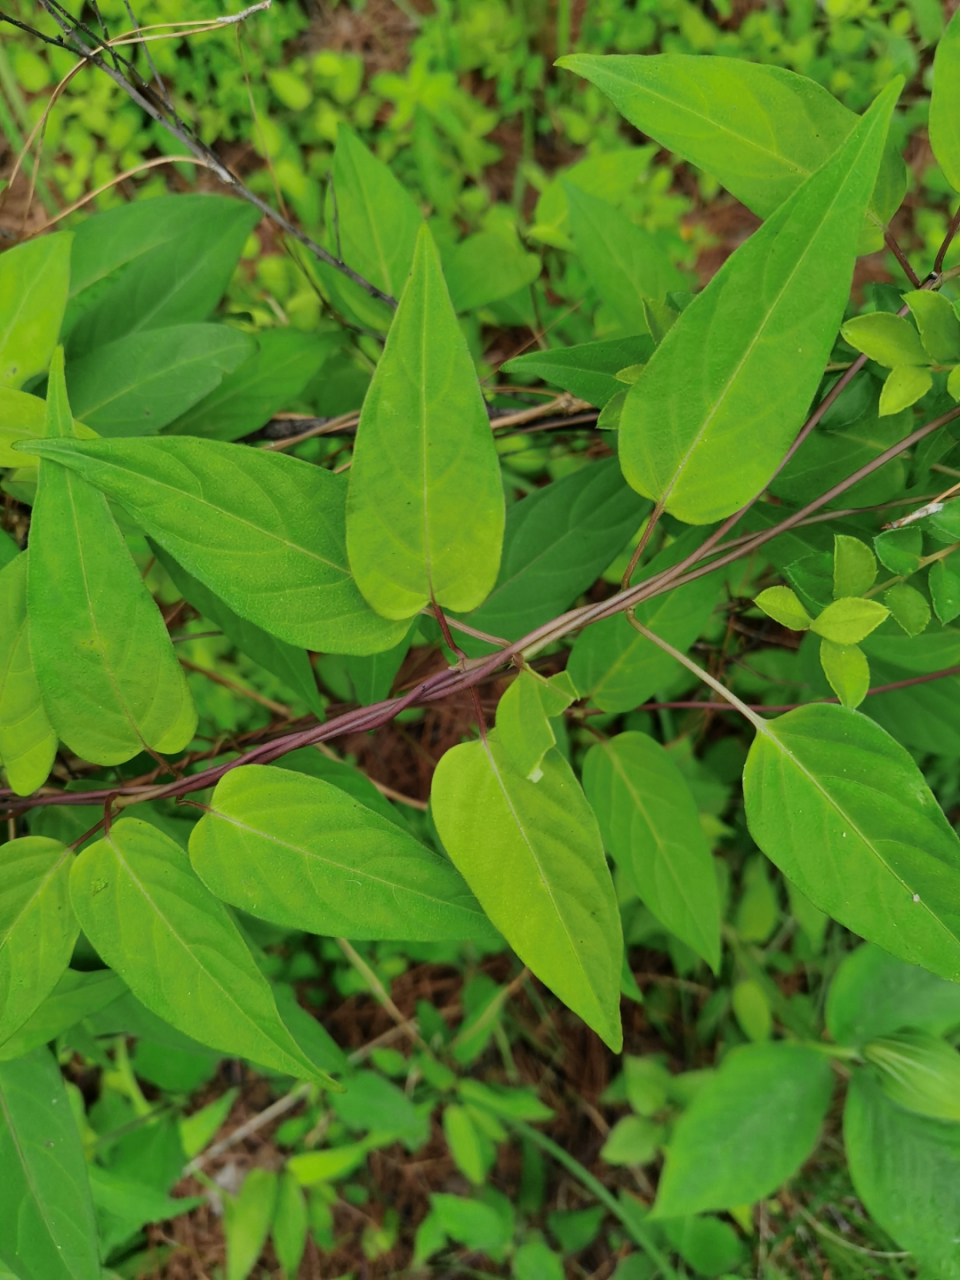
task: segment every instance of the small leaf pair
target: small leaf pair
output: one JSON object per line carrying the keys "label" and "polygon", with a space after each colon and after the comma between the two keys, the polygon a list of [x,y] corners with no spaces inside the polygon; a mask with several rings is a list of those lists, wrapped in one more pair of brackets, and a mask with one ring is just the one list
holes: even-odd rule
{"label": "small leaf pair", "polygon": [[933,384],[931,367],[950,367],[946,390],[956,399],[960,399],[960,318],[954,306],[944,295],[928,290],[916,290],[904,296],[917,327],[904,317],[881,311],[855,317],[842,326],[842,335],[851,346],[891,371],[884,384],[880,399],[879,416],[893,415],[912,405],[930,390]]}

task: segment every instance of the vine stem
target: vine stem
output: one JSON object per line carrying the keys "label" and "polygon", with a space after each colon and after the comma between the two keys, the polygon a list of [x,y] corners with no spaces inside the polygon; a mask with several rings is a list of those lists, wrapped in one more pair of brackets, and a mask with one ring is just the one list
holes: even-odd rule
{"label": "vine stem", "polygon": [[628,1213],[622,1204],[583,1164],[544,1134],[522,1121],[510,1120],[509,1124],[518,1134],[539,1147],[575,1177],[620,1221],[636,1244],[643,1250],[658,1268],[664,1280],[680,1280],[680,1277],[639,1219],[639,1213]]}

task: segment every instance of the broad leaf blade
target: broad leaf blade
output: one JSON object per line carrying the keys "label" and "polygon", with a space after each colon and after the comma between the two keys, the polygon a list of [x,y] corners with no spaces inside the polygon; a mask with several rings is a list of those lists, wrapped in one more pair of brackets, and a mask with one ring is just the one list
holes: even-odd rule
{"label": "broad leaf blade", "polygon": [[411,277],[402,297],[362,411],[350,475],[347,515],[347,543],[351,568],[368,602],[386,618],[407,619],[432,601],[456,611],[475,609],[491,591],[499,568],[505,513],[497,454],[471,356],[453,311],[431,235],[425,227],[420,234]]}
{"label": "broad leaf blade", "polygon": [[225,907],[196,877],[183,850],[155,827],[136,819],[124,818],[113,824],[109,834],[80,853],[71,874],[71,898],[81,926],[97,951],[148,1008],[187,1035],[227,1054],[245,1057],[283,1073],[329,1085],[329,1078],[305,1057],[278,1014],[273,995]]}
{"label": "broad leaf blade", "polygon": [[920,967],[905,963],[875,945],[867,943],[860,946],[844,958],[831,982],[826,1003],[826,1025],[832,1038],[838,1043],[859,1047],[876,1038],[911,1026],[940,1036],[960,1024],[960,985],[947,981]]}
{"label": "broad leaf blade", "polygon": [[677,1123],[667,1149],[667,1160],[660,1180],[654,1214],[660,1219],[751,1204],[774,1191],[811,1154],[832,1095],[832,1073],[826,1056],[799,1044],[782,1041],[739,1048],[727,1055],[720,1069],[702,1088]]}
{"label": "broad leaf blade", "polygon": [[68,467],[123,505],[146,533],[167,550],[174,559],[242,616],[293,646],[340,653],[369,653],[392,647],[405,634],[406,625],[384,621],[366,605],[348,571],[344,532],[346,480],[323,469],[277,453],[218,442],[183,437],[174,439],[44,443],[30,448]]}
{"label": "broad leaf blade", "polygon": [[0,1061],[19,1058],[52,1041],[84,1019],[111,1004],[126,992],[126,987],[118,976],[106,969],[89,972],[80,972],[67,968],[49,995],[11,1037],[0,1045]]}
{"label": "broad leaf blade", "polygon": [[951,981],[960,981],[960,843],[910,755],[873,721],[859,713],[829,704],[805,706],[760,726],[744,771],[744,793],[748,825],[758,845],[808,898],[847,927],[905,961],[923,966]]}
{"label": "broad leaf blade", "polygon": [[720,911],[716,877],[707,841],[700,824],[696,804],[683,776],[667,751],[644,734],[628,731],[591,747],[583,766],[583,787],[598,819],[606,848],[625,872],[641,898],[660,922],[696,951],[717,973],[720,956]]}
{"label": "broad leaf blade", "polygon": [[37,238],[8,250],[0,258],[0,387],[19,388],[29,379],[47,369],[55,347],[67,299],[70,248],[73,237],[71,233],[61,232],[51,236]]}
{"label": "broad leaf blade", "polygon": [[937,46],[934,61],[934,80],[929,112],[929,135],[931,147],[946,179],[955,190],[960,191],[960,18],[955,11]]}
{"label": "broad leaf blade", "polygon": [[78,1130],[56,1060],[46,1048],[39,1048],[28,1056],[15,1061],[0,1063],[0,1169],[0,1259],[14,1268],[20,1280],[100,1280],[101,1274],[96,1226],[86,1164]]}
{"label": "broad leaf blade", "polygon": [[[177,752],[191,740],[196,724],[196,710],[158,608],[146,588],[104,497],[82,478],[50,461],[40,465],[37,497],[32,519],[27,581],[30,648],[46,712],[61,739],[84,759],[103,764],[122,763],[147,747],[162,752]],[[61,364],[54,362],[48,392],[47,435],[69,445],[72,426]]]}
{"label": "broad leaf blade", "polygon": [[496,936],[460,875],[451,865],[388,819],[367,808],[335,785],[294,771],[263,766],[246,766],[229,771],[216,787],[209,809],[190,835],[190,856],[197,874],[217,896],[254,915],[284,926],[327,936],[427,941]]}
{"label": "broad leaf blade", "polygon": [[53,991],[68,965],[80,929],[70,906],[68,886],[72,853],[60,842],[37,836],[28,836],[5,843],[2,856],[3,878],[0,888],[0,1046],[16,1033]]}
{"label": "broad leaf blade", "polygon": [[309,658],[305,651],[276,638],[236,613],[212,591],[190,574],[157,544],[151,544],[158,560],[184,598],[205,617],[212,622],[244,653],[280,679],[305,702],[318,717],[323,718],[324,709]]}
{"label": "broad leaf blade", "polygon": [[167,196],[124,204],[81,222],[76,231],[70,263],[70,300],[64,324],[69,356],[73,358],[131,333],[205,320],[214,310],[227,286],[246,239],[259,219],[259,213],[244,201],[221,196],[187,194]]}
{"label": "broad leaf blade", "polygon": [[957,1168],[960,1163],[960,1126],[914,1115],[886,1099],[876,1080],[866,1071],[857,1071],[852,1078],[844,1113],[843,1132],[854,1189],[870,1213],[901,1247],[910,1251],[925,1273],[940,1280],[960,1279],[960,1256],[956,1244],[960,1233],[960,1213],[956,1193]]}
{"label": "broad leaf blade", "polygon": [[[729,191],[761,217],[768,217],[838,150],[857,124],[857,117],[818,83],[781,67],[722,57],[671,54],[651,56],[570,55],[557,63],[595,83],[633,125],[671,151],[714,175]],[[900,205],[905,189],[905,169],[899,154],[890,148],[871,201],[878,223],[885,224]]]}
{"label": "broad leaf blade", "polygon": [[846,304],[856,253],[857,232],[881,156],[888,122],[900,86],[898,81],[887,88],[835,155],[797,190],[726,263],[677,320],[628,394],[620,418],[620,459],[629,483],[687,523],[702,524],[728,516],[757,494],[770,479],[800,425],[818,385]]}
{"label": "broad leaf blade", "polygon": [[[484,603],[463,619],[482,631],[512,640],[519,638],[569,607],[612,561],[637,530],[648,506],[624,481],[615,458],[588,465],[557,482],[550,484],[511,506],[507,514],[502,562],[496,584]],[[490,652],[490,647],[463,635],[459,641],[469,653]]]}
{"label": "broad leaf blade", "polygon": [[257,349],[232,371],[226,374],[218,387],[162,430],[169,435],[193,435],[208,439],[231,441],[247,436],[263,427],[275,413],[291,406],[331,353],[340,335],[315,335],[288,328],[266,329],[257,336]]}
{"label": "broad leaf blade", "polygon": [[28,553],[19,553],[0,573],[0,759],[5,769],[10,787],[20,795],[29,795],[43,784],[49,774],[57,750],[57,736],[44,709],[30,651],[27,609],[27,575]]}
{"label": "broad leaf blade", "polygon": [[544,776],[535,784],[511,769],[494,733],[487,743],[475,742],[457,746],[443,756],[433,779],[432,811],[444,845],[488,915],[526,965],[617,1052],[622,1042],[619,1002],[622,939],[619,913],[595,818],[567,762],[554,750],[543,761]]}
{"label": "broad leaf blade", "polygon": [[219,386],[224,374],[236,369],[254,350],[250,336],[221,324],[187,324],[130,334],[68,363],[67,382],[74,413],[100,435],[107,437],[153,435]]}

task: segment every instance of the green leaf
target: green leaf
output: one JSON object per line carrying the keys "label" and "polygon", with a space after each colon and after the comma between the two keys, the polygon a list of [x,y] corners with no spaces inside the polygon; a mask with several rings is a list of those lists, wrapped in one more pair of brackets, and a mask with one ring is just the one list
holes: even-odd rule
{"label": "green leaf", "polygon": [[[605,711],[630,711],[672,680],[679,669],[676,661],[632,627],[621,614],[588,626],[576,640],[567,668],[582,697],[588,696]],[[640,622],[675,647],[685,652],[703,631],[711,617],[721,583],[716,575],[708,575],[638,605],[635,614]],[[703,532],[692,530],[679,538],[646,565],[641,581],[681,561],[702,541]]]}
{"label": "green leaf", "polygon": [[923,595],[914,588],[902,582],[889,589],[883,597],[893,617],[904,631],[911,637],[918,635],[924,631],[930,622],[931,614],[930,607]]}
{"label": "green leaf", "polygon": [[847,597],[832,601],[811,623],[811,630],[816,634],[838,645],[855,645],[865,638],[888,617],[889,610],[875,600]]}
{"label": "green leaf", "polygon": [[685,288],[686,280],[669,260],[662,245],[653,234],[634,224],[626,215],[605,201],[569,183],[566,188],[574,245],[590,283],[613,312],[621,325],[628,333],[643,333],[649,330],[642,299],[661,300],[671,291]]}
{"label": "green leaf", "polygon": [[[669,150],[712,174],[735,196],[761,217],[767,218],[836,153],[857,125],[857,117],[816,82],[780,67],[724,57],[671,54],[652,56],[602,56],[577,54],[559,59],[557,64],[585,77],[603,91],[631,124]],[[884,225],[902,202],[906,183],[905,167],[896,149],[889,148],[871,201],[874,227],[864,253],[880,247],[879,223]]]}
{"label": "green leaf", "polygon": [[947,380],[947,393],[956,401],[960,400],[960,365],[957,365],[951,370]]}
{"label": "green leaf", "polygon": [[[636,532],[649,506],[624,482],[616,458],[590,464],[511,505],[507,514],[502,561],[497,581],[485,603],[464,618],[471,626],[513,641],[558,615],[592,584]],[[492,652],[491,647],[462,636],[459,641],[469,654]]]}
{"label": "green leaf", "polygon": [[607,1164],[634,1166],[648,1164],[656,1157],[664,1135],[664,1127],[643,1116],[624,1116],[613,1126],[600,1151],[600,1156]]}
{"label": "green leaf", "polygon": [[336,339],[333,335],[307,334],[291,328],[266,329],[257,335],[257,349],[224,377],[217,388],[163,428],[165,435],[195,435],[203,438],[231,441],[247,436],[263,427],[275,413],[290,406],[299,396],[330,354]]}
{"label": "green leaf", "polygon": [[741,941],[763,943],[770,937],[780,917],[780,907],[777,889],[771,879],[769,863],[760,853],[748,857],[741,875],[742,893],[734,918],[734,924]]}
{"label": "green leaf", "polygon": [[424,226],[418,239],[414,264],[363,407],[353,456],[347,507],[347,545],[351,568],[366,599],[385,618],[407,619],[431,602],[460,611],[476,608],[490,592],[498,573],[504,528],[504,498],[494,440],[472,360],[449,299],[432,237]]}
{"label": "green leaf", "polygon": [[307,746],[285,754],[275,762],[274,767],[291,770],[324,780],[352,796],[365,808],[381,815],[405,831],[409,829],[395,807],[380,793],[367,776],[358,769],[343,761],[324,755],[317,747]]}
{"label": "green leaf", "polygon": [[[655,352],[640,380],[629,390],[621,418],[620,458],[630,484],[687,523],[704,524],[731,514],[759,492],[770,479],[803,420],[818,385],[846,304],[856,253],[856,239],[900,84],[896,81],[883,92],[837,153],[796,191],[727,261],[685,310]],[[690,388],[678,396],[677,386]]]}
{"label": "green leaf", "polygon": [[388,294],[399,297],[411,268],[422,220],[413,198],[385,163],[374,156],[364,145],[353,130],[341,122],[338,126],[333,176],[342,258],[363,277]]}
{"label": "green leaf", "polygon": [[873,540],[877,555],[883,565],[893,573],[902,576],[909,576],[916,572],[919,567],[922,554],[923,539],[921,530],[916,525],[898,529],[888,530],[877,535]]}
{"label": "green leaf", "polygon": [[442,1122],[445,1138],[455,1164],[474,1186],[481,1186],[485,1182],[487,1172],[483,1139],[466,1108],[455,1103],[444,1107]]}
{"label": "green leaf", "polygon": [[42,702],[30,650],[27,611],[27,576],[28,552],[17,555],[0,573],[0,760],[5,768],[9,785],[19,795],[29,795],[44,783],[49,773],[57,750],[57,736],[51,725]]}
{"label": "green leaf", "polygon": [[102,437],[153,435],[219,386],[224,374],[235,370],[254,350],[251,337],[226,325],[186,324],[142,332],[135,332],[73,360],[67,365],[67,381],[73,412]]}
{"label": "green leaf", "polygon": [[380,653],[367,656],[348,656],[344,658],[344,667],[352,685],[357,701],[364,706],[380,702],[388,697],[398,674],[411,647],[411,643],[419,625],[415,619],[407,633],[398,644]]}
{"label": "green leaf", "polygon": [[903,960],[922,965],[953,981],[960,980],[960,845],[911,756],[881,728],[862,714],[832,705],[808,705],[759,726],[744,772],[744,793],[749,830],[761,849],[811,901],[860,936],[875,941]]}
{"label": "green leaf", "polygon": [[5,530],[0,530],[0,569],[4,568],[16,558],[19,554],[19,548],[15,540]]}
{"label": "green leaf", "polygon": [[368,653],[392,647],[406,631],[405,625],[388,623],[369,610],[348,572],[344,527],[346,480],[324,469],[277,453],[182,436],[176,439],[79,442],[49,440],[30,448],[70,468],[122,505],[142,528],[187,570],[240,615],[293,646],[338,653]]}
{"label": "green leaf", "polygon": [[0,258],[0,387],[16,389],[33,377],[47,369],[55,348],[67,300],[70,248],[73,237],[71,233],[61,232],[53,235],[36,238],[6,251]]}
{"label": "green leaf", "polygon": [[870,672],[867,658],[856,644],[843,644],[822,638],[819,653],[821,665],[831,687],[844,707],[856,708],[865,698],[870,686]]}
{"label": "green leaf", "polygon": [[598,819],[605,845],[647,907],[661,923],[695,951],[717,972],[720,958],[720,912],[716,878],[708,843],[701,827],[694,797],[670,754],[645,734],[627,731],[590,748],[583,765],[583,787]]}
{"label": "green leaf", "polygon": [[515,232],[511,230],[510,236],[494,231],[485,231],[469,236],[444,255],[443,268],[454,310],[459,313],[470,311],[507,297],[534,282],[541,273],[541,261],[538,255],[524,251]]}
{"label": "green leaf", "polygon": [[924,1271],[940,1280],[959,1280],[960,1262],[956,1242],[960,1234],[960,1213],[956,1193],[957,1168],[960,1163],[960,1126],[913,1115],[888,1100],[869,1072],[857,1071],[851,1080],[844,1112],[843,1130],[849,1168],[856,1193],[877,1223],[892,1236],[900,1247],[909,1250]]}
{"label": "green leaf", "polygon": [[[11,447],[18,441],[42,438],[45,432],[46,402],[35,395],[0,387],[0,465],[19,468],[35,465],[37,461]],[[74,419],[74,434],[83,439],[96,438],[97,433]]]}
{"label": "green leaf", "polygon": [[940,622],[945,625],[953,621],[960,613],[960,574],[945,560],[937,560],[930,567],[927,582],[934,610]]}
{"label": "green leaf", "polygon": [[876,559],[869,546],[858,538],[845,535],[834,535],[834,599],[862,596],[873,586],[877,572]]}
{"label": "green leaf", "polygon": [[960,1025],[960,985],[937,976],[925,969],[898,959],[874,944],[861,944],[844,958],[829,988],[826,1005],[826,1023],[830,1034],[837,1043],[860,1048],[870,1041],[909,1026],[940,1035]]}
{"label": "green leaf", "polygon": [[237,648],[276,676],[302,699],[320,719],[324,717],[324,708],[310,661],[306,652],[270,635],[255,624],[237,614],[212,591],[186,571],[159,544],[152,544],[152,550],[182,596],[231,640]]}
{"label": "green leaf", "polygon": [[432,810],[443,844],[489,916],[526,965],[617,1052],[621,1044],[619,993],[622,945],[619,913],[595,818],[568,764],[556,750],[543,760],[544,776],[536,785],[511,769],[494,733],[488,743],[474,742],[455,747],[442,757],[433,780]]}
{"label": "green leaf", "polygon": [[956,191],[960,191],[960,20],[955,12],[937,46],[933,66],[934,82],[929,111],[929,139],[936,159],[946,179]]}
{"label": "green leaf", "polygon": [[753,601],[765,613],[783,626],[795,631],[806,631],[812,624],[812,620],[793,590],[784,586],[776,586],[763,590]]}
{"label": "green leaf", "polygon": [[626,397],[626,390],[619,392],[608,401],[599,414],[596,425],[598,430],[619,430],[621,417]]}
{"label": "green leaf", "polygon": [[79,972],[68,968],[63,973],[50,994],[14,1035],[0,1046],[0,1061],[19,1058],[57,1038],[83,1019],[100,1011],[124,993],[126,989],[120,978],[106,969],[89,972]]}
{"label": "green leaf", "polygon": [[886,379],[880,396],[879,413],[881,417],[897,414],[914,404],[928,392],[933,384],[932,375],[927,369],[909,365],[901,365],[891,370]]}
{"label": "green leaf", "polygon": [[280,1176],[271,1233],[273,1245],[277,1258],[287,1277],[293,1280],[297,1276],[306,1245],[308,1225],[308,1215],[306,1199],[299,1183],[293,1175],[285,1170]]}
{"label": "green leaf", "polygon": [[950,301],[943,294],[930,290],[917,290],[903,295],[917,324],[923,346],[931,360],[939,364],[954,364],[960,360],[960,318]]}
{"label": "green leaf", "polygon": [[124,979],[143,1005],[187,1035],[228,1055],[241,1056],[280,1072],[335,1088],[333,1081],[306,1058],[282,1022],[266,979],[262,976],[229,913],[195,875],[183,850],[155,827],[134,818],[124,818],[112,825],[109,835],[89,846],[78,856],[71,874],[71,898],[81,926],[100,956]]}
{"label": "green leaf", "polygon": [[899,1105],[917,1114],[952,1122],[960,1121],[960,1055],[954,1047],[941,1038],[920,1030],[908,1030],[872,1041],[863,1048],[863,1057],[876,1068],[884,1093]]}
{"label": "green leaf", "polygon": [[226,1280],[246,1280],[253,1270],[266,1242],[273,1217],[277,1196],[278,1175],[272,1170],[256,1167],[248,1171],[237,1198],[225,1202],[224,1222],[227,1248]]}
{"label": "green leaf", "polygon": [[579,696],[567,672],[545,679],[526,667],[502,696],[497,708],[496,723],[501,746],[513,768],[523,776],[536,783],[542,775],[541,763],[546,752],[556,745],[556,738],[549,718],[560,715]]}
{"label": "green leaf", "polygon": [[773,1029],[773,1021],[769,998],[763,986],[756,980],[748,979],[737,982],[732,989],[731,996],[732,1008],[741,1029],[750,1041],[761,1043],[769,1040]]}
{"label": "green leaf", "polygon": [[82,221],[76,230],[70,264],[70,301],[63,326],[71,359],[131,333],[204,320],[213,312],[229,282],[244,243],[260,216],[247,202],[223,196],[180,194],[127,203]]}
{"label": "green leaf", "polygon": [[[50,461],[40,465],[37,495],[32,518],[27,580],[29,645],[46,713],[60,738],[82,758],[102,764],[122,763],[146,748],[171,753],[181,750],[191,740],[197,721],[196,711],[161,615],[147,589],[103,496],[82,478]],[[72,425],[63,378],[62,349],[54,356],[47,399],[47,444],[71,446]]]}
{"label": "green leaf", "polygon": [[782,1041],[739,1048],[728,1054],[717,1073],[707,1081],[677,1123],[667,1150],[666,1164],[660,1180],[653,1216],[659,1219],[750,1204],[773,1192],[811,1154],[832,1095],[832,1072],[825,1056],[800,1044]]}
{"label": "green leaf", "polygon": [[67,968],[80,929],[70,906],[68,886],[72,852],[58,841],[34,835],[10,841],[3,846],[3,880],[0,892],[0,1046],[13,1036],[46,1000]]}
{"label": "green leaf", "polygon": [[669,1242],[698,1275],[724,1277],[728,1273],[735,1273],[747,1260],[748,1252],[744,1243],[730,1224],[710,1216],[691,1216],[680,1219],[663,1221],[662,1228]]}
{"label": "green leaf", "polygon": [[282,925],[324,935],[430,941],[469,937],[491,938],[495,936],[460,875],[443,859],[386,818],[367,808],[330,783],[289,770],[253,765],[232,770],[218,782],[209,811],[192,830],[190,852],[194,868],[207,886],[220,897],[254,915]]}
{"label": "green leaf", "polygon": [[615,377],[618,372],[632,364],[648,360],[654,348],[648,335],[641,335],[580,344],[571,347],[542,351],[536,350],[514,358],[500,366],[504,372],[536,376],[602,409],[615,395],[622,393],[622,386]]}
{"label": "green leaf", "polygon": [[903,366],[924,366],[930,363],[930,357],[924,349],[917,330],[906,318],[888,312],[878,311],[852,318],[844,323],[841,330],[843,338],[853,347],[881,365],[891,369]]}
{"label": "green leaf", "polygon": [[96,1226],[86,1164],[79,1134],[56,1059],[44,1047],[19,1060],[0,1063],[0,1182],[0,1261],[13,1268],[19,1280],[100,1280],[101,1274]]}

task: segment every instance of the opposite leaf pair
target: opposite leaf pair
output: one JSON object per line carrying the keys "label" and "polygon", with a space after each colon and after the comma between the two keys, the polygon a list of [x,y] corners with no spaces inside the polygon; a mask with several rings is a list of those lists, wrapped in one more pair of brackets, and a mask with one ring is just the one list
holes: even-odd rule
{"label": "opposite leaf pair", "polygon": [[854,348],[891,371],[884,384],[880,399],[879,416],[893,415],[912,405],[930,390],[933,384],[932,368],[948,368],[947,391],[956,400],[960,400],[960,318],[954,305],[942,294],[927,290],[917,290],[903,296],[916,323],[916,328],[903,316],[881,311],[854,317],[842,326],[842,335]]}

